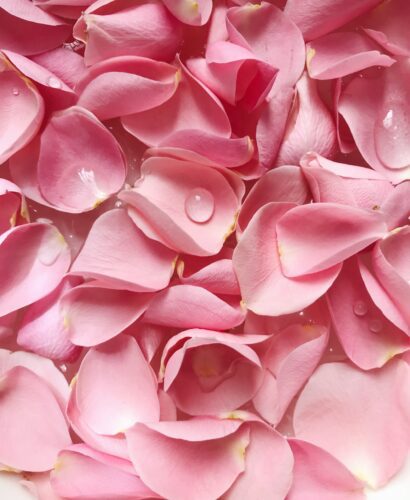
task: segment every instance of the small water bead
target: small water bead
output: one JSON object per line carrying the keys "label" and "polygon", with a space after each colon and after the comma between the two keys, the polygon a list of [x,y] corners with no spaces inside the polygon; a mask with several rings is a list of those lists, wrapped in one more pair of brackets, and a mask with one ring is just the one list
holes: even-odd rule
{"label": "small water bead", "polygon": [[356,315],[359,316],[364,316],[367,314],[368,310],[367,305],[362,301],[356,301],[353,306],[353,310]]}
{"label": "small water bead", "polygon": [[214,198],[212,194],[207,190],[202,188],[196,188],[191,191],[188,195],[185,201],[185,211],[187,215],[193,222],[200,223],[204,223],[210,220],[214,212]]}
{"label": "small water bead", "polygon": [[119,200],[117,201],[116,201],[114,205],[116,209],[117,208],[122,208],[123,206],[123,202]]}
{"label": "small water bead", "polygon": [[60,370],[64,373],[68,372],[67,371],[67,366],[64,364],[63,364],[59,366]]}
{"label": "small water bead", "polygon": [[56,89],[60,89],[62,88],[62,84],[60,80],[55,77],[51,76],[47,78],[47,84],[48,86]]}
{"label": "small water bead", "polygon": [[20,92],[19,91],[17,88],[13,88],[12,92],[14,96],[18,96]]}
{"label": "small water bead", "polygon": [[375,141],[376,151],[379,158],[385,165],[391,168],[403,168],[410,164],[410,118],[406,111],[406,102],[399,100],[389,100],[381,110],[375,124]]}
{"label": "small water bead", "polygon": [[369,330],[373,333],[378,333],[382,331],[383,325],[382,321],[378,319],[371,319],[368,324],[368,326]]}

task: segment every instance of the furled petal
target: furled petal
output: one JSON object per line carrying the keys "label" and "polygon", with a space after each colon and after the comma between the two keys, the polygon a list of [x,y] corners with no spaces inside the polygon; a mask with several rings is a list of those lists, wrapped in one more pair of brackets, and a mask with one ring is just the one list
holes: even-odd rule
{"label": "furled petal", "polygon": [[385,215],[389,230],[406,225],[410,219],[410,181],[407,181],[395,186],[394,190],[383,200],[380,209]]}
{"label": "furled petal", "polygon": [[317,89],[316,84],[305,72],[296,85],[296,101],[288,123],[284,138],[276,160],[277,165],[290,164],[298,164],[303,155],[309,151],[315,151],[324,156],[332,156],[336,148],[336,129],[332,116],[320,98]]}
{"label": "furled petal", "polygon": [[142,315],[148,306],[152,295],[111,288],[106,284],[91,282],[66,292],[61,302],[62,310],[60,314],[64,321],[69,339],[76,345],[93,346],[109,340],[123,331]]}
{"label": "furled petal", "polygon": [[287,165],[273,169],[265,174],[255,185],[250,191],[243,204],[238,219],[238,223],[237,234],[242,232],[246,227],[257,210],[269,202],[283,202],[299,204],[303,204],[307,199],[309,195],[308,188],[301,170],[299,167]]}
{"label": "furled petal", "polygon": [[180,82],[177,89],[172,98],[160,106],[147,111],[123,117],[121,121],[126,130],[147,145],[156,146],[163,142],[169,136],[177,132],[197,130],[229,139],[231,132],[231,128],[228,117],[220,101],[181,64]]}
{"label": "furled petal", "polygon": [[249,310],[261,315],[274,316],[296,312],[301,310],[314,302],[327,291],[340,271],[340,265],[336,265],[320,272],[295,278],[289,278],[284,275],[281,268],[281,258],[276,237],[276,225],[283,215],[292,209],[295,205],[287,203],[269,203],[260,209],[251,220],[234,252],[233,259],[234,268],[240,285],[242,296]]}
{"label": "furled petal", "polygon": [[0,282],[0,317],[22,307],[26,306],[44,297],[58,285],[70,264],[70,253],[67,245],[61,234],[55,227],[45,223],[33,223],[15,227],[0,235],[0,267],[2,271]]}
{"label": "furled petal", "polygon": [[258,392],[253,399],[254,406],[264,419],[275,425],[279,423],[286,411],[288,406],[293,398],[309,378],[320,361],[328,342],[328,331],[324,326],[306,323],[305,325],[293,325],[286,328],[272,339],[262,359],[263,365],[266,371],[264,380]]}
{"label": "furled petal", "polygon": [[93,431],[100,434],[113,435],[122,432],[132,426],[137,422],[152,422],[159,419],[159,406],[156,380],[136,341],[131,337],[124,335],[89,350],[82,362],[78,375],[76,387],[76,396],[78,409],[84,419]]}
{"label": "furled petal", "polygon": [[240,180],[228,171],[224,172],[194,163],[164,158],[148,158],[141,167],[141,177],[136,183],[133,189],[120,192],[119,198],[130,205],[129,215],[146,235],[161,242],[176,251],[200,256],[217,254],[220,250],[225,240],[234,227],[236,215],[243,192],[243,186]]}
{"label": "furled petal", "polygon": [[16,469],[31,471],[44,471],[52,468],[60,450],[71,443],[66,421],[57,401],[46,383],[28,369],[21,367],[15,367],[7,372],[1,379],[0,427],[4,430],[0,445],[0,463]]}
{"label": "furled petal", "polygon": [[177,274],[182,284],[200,286],[215,294],[230,295],[240,295],[240,291],[237,279],[233,268],[232,259],[232,250],[230,255],[223,253],[217,256],[201,260],[196,257],[185,256],[179,259],[177,265]]}
{"label": "furled petal", "polygon": [[409,77],[410,71],[407,59],[401,59],[392,66],[378,71],[376,75],[363,75],[363,78],[356,77],[347,85],[341,95],[338,108],[349,127],[360,152],[371,167],[380,172],[395,184],[410,179],[410,147],[407,139],[410,129],[410,122],[406,111],[410,105],[410,96],[405,83]]}
{"label": "furled petal", "polygon": [[207,46],[205,58],[195,58],[187,60],[187,65],[194,75],[199,79],[219,97],[232,105],[239,105],[250,111],[254,109],[262,103],[272,87],[277,70],[255,56],[250,50],[227,41],[219,41]]}
{"label": "furled petal", "polygon": [[327,295],[334,328],[341,344],[348,357],[362,369],[366,370],[382,366],[394,356],[410,348],[410,342],[405,333],[401,331],[385,317],[374,303],[363,282],[355,258],[344,262],[342,271]]}
{"label": "furled petal", "polygon": [[[185,338],[185,342],[179,349],[175,338],[171,338],[165,347],[163,356],[165,360],[164,377],[164,388],[172,397],[177,407],[186,413],[193,415],[214,414],[232,411],[251,400],[261,383],[263,374],[258,356],[246,343],[247,339],[234,335],[196,329],[179,334],[178,339],[180,341]],[[266,336],[251,336],[250,341],[256,342],[265,340]]]}
{"label": "furled petal", "polygon": [[105,213],[98,218],[92,227],[81,251],[71,269],[72,273],[103,280],[124,289],[135,291],[150,291],[162,289],[167,285],[173,271],[173,262],[176,254],[158,243],[147,238],[135,225],[123,209],[115,209]]}
{"label": "furled petal", "polygon": [[285,12],[296,24],[301,30],[304,36],[305,40],[312,40],[332,31],[347,23],[356,17],[376,6],[382,0],[351,0],[347,3],[343,0],[288,0],[285,8]]}
{"label": "furled petal", "polygon": [[0,0],[0,24],[2,28],[0,35],[0,48],[7,49],[25,55],[31,55],[40,53],[61,45],[69,36],[72,28],[62,20],[44,11],[29,0]]}
{"label": "furled petal", "polygon": [[155,296],[149,305],[143,317],[144,321],[153,324],[169,326],[180,328],[194,328],[192,327],[220,330],[225,330],[237,326],[243,322],[246,313],[240,308],[239,299],[228,302],[223,300],[204,288],[198,286],[188,285],[177,285],[168,288]]}
{"label": "furled petal", "polygon": [[384,236],[387,232],[387,228],[382,216],[378,213],[344,205],[331,203],[322,203],[305,205],[292,209],[280,219],[277,226],[278,242],[280,249],[280,258],[284,274],[291,277],[321,271],[341,262]]}
{"label": "furled petal", "polygon": [[238,421],[220,420],[208,418],[200,418],[181,422],[164,422],[154,425],[137,424],[126,432],[131,458],[138,475],[154,491],[170,500],[207,500],[220,497],[232,484],[245,468],[245,451],[249,441],[249,430]]}
{"label": "furled petal", "polygon": [[224,495],[224,499],[231,500],[241,500],[247,498],[251,499],[256,498],[264,499],[270,498],[280,500],[286,498],[292,481],[292,477],[293,459],[291,451],[287,442],[281,435],[265,425],[257,422],[253,422],[249,425],[250,429],[250,443],[246,450],[245,467],[244,473],[240,475],[226,495]]}
{"label": "furled petal", "polygon": [[201,26],[207,23],[210,17],[212,10],[212,0],[163,0],[163,2],[172,14],[180,21],[186,24],[194,26]]}
{"label": "furled petal", "polygon": [[330,363],[321,366],[311,378],[302,393],[296,405],[293,421],[296,437],[310,442],[330,453],[339,460],[360,480],[374,489],[384,484],[402,467],[408,451],[410,412],[409,382],[410,372],[408,365],[398,359],[375,371],[365,372],[345,363]]}
{"label": "furled petal", "polygon": [[26,310],[23,315],[20,327],[17,334],[17,343],[23,348],[59,362],[70,362],[75,360],[80,353],[81,349],[77,347],[70,341],[63,316],[60,311],[60,301],[62,296],[74,286],[78,283],[78,279],[72,277],[63,279],[59,286],[48,295],[30,306]]}
{"label": "furled petal", "polygon": [[51,483],[55,492],[62,497],[79,500],[95,498],[110,500],[114,498],[120,500],[136,500],[150,498],[157,498],[157,495],[144,485],[142,481],[138,478],[133,470],[131,463],[125,460],[102,453],[96,451],[83,444],[77,444],[60,452],[57,463],[51,477]]}
{"label": "furled petal", "polygon": [[6,231],[17,225],[27,221],[26,208],[26,204],[19,187],[10,181],[0,178],[0,235]]}
{"label": "furled petal", "polygon": [[362,483],[351,474],[347,468],[328,452],[308,442],[296,439],[291,439],[288,441],[292,450],[294,458],[293,481],[292,486],[288,495],[288,500],[316,500],[320,498],[326,498],[326,500],[365,500]]}
{"label": "furled petal", "polygon": [[376,276],[388,294],[403,317],[405,323],[410,326],[410,307],[408,299],[410,292],[410,226],[406,226],[393,231],[385,238],[376,245],[373,251],[373,265]]}
{"label": "furled petal", "polygon": [[[2,53],[0,53],[0,127],[2,131],[0,138],[0,164],[3,163],[17,151],[21,149],[33,138],[40,128],[44,113],[44,103],[43,99],[35,86],[12,66]],[[1,2],[0,5],[0,24],[3,26],[1,19]]]}
{"label": "furled petal", "polygon": [[168,61],[173,59],[181,42],[181,29],[179,24],[161,3],[156,1],[148,3],[132,2],[126,5],[116,0],[107,1],[101,0],[91,5],[78,20],[73,29],[74,37],[86,43],[85,54],[85,61],[87,65],[92,65],[106,59],[122,55],[133,55]]}
{"label": "furled petal", "polygon": [[305,55],[305,49],[301,32],[288,16],[275,6],[267,2],[259,4],[249,3],[243,6],[230,8],[227,14],[227,27],[230,41],[249,49],[262,59],[278,70],[272,93],[280,88],[294,85],[303,71]]}
{"label": "furled petal", "polygon": [[40,149],[37,168],[40,189],[45,199],[59,209],[70,212],[80,212],[92,209],[121,188],[124,182],[126,173],[123,154],[113,135],[89,112],[79,107],[72,107],[53,116],[42,133],[40,141]]}
{"label": "furled petal", "polygon": [[377,45],[364,35],[360,33],[348,32],[337,32],[325,36],[310,42],[307,46],[307,66],[310,77],[313,78],[323,80],[339,78],[365,69],[374,66],[391,66],[395,61],[393,58],[381,53]]}
{"label": "furled petal", "polygon": [[171,98],[178,86],[177,68],[166,63],[140,57],[130,56],[123,56],[109,59],[94,65],[85,73],[83,77],[76,85],[76,91],[79,95],[78,105],[88,109],[101,120],[105,120],[140,112],[159,106]]}

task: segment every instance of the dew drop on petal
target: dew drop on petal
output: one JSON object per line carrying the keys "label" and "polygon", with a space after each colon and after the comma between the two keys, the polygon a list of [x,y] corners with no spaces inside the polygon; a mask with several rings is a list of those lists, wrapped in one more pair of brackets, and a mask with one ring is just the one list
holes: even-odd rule
{"label": "dew drop on petal", "polygon": [[373,333],[379,333],[382,329],[383,325],[381,320],[377,319],[371,319],[368,324],[368,326],[369,330]]}
{"label": "dew drop on petal", "polygon": [[393,100],[387,102],[382,108],[376,121],[374,130],[376,151],[379,158],[382,163],[391,168],[402,168],[410,165],[410,118],[407,113],[405,104],[401,101]]}
{"label": "dew drop on petal", "polygon": [[208,221],[212,216],[214,212],[214,198],[212,194],[205,189],[201,188],[196,188],[191,191],[186,198],[185,203],[185,211],[188,217],[194,222],[199,223],[203,223]]}
{"label": "dew drop on petal", "polygon": [[12,92],[14,96],[18,96],[19,94],[19,90],[17,88],[13,88]]}
{"label": "dew drop on petal", "polygon": [[364,316],[367,314],[368,310],[367,306],[366,305],[363,301],[356,301],[353,306],[353,310],[356,315],[359,316]]}
{"label": "dew drop on petal", "polygon": [[115,208],[121,208],[123,205],[122,201],[118,200],[119,201],[116,201],[114,205],[115,205]]}
{"label": "dew drop on petal", "polygon": [[62,84],[60,80],[55,77],[51,76],[47,78],[47,84],[48,86],[53,88],[58,89],[62,88]]}

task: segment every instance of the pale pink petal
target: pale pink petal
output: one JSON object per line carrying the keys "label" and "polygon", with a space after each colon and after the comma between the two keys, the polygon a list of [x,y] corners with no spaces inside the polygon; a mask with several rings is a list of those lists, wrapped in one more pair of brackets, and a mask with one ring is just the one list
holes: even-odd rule
{"label": "pale pink petal", "polygon": [[[186,341],[180,348],[175,347],[176,339],[172,337],[165,347],[163,356],[165,360],[164,379],[164,388],[172,397],[177,407],[186,413],[193,415],[214,414],[232,411],[251,400],[261,383],[263,374],[258,356],[251,347],[245,345],[246,337],[242,339],[238,336],[230,334],[223,334],[215,335],[216,332],[194,329],[178,335],[179,341],[185,337]],[[253,342],[263,341],[267,337],[254,335]]]}
{"label": "pale pink petal", "polygon": [[383,218],[379,213],[334,203],[322,203],[318,204],[310,204],[296,207],[283,216],[278,222],[277,226],[278,242],[280,249],[280,258],[284,273],[288,276],[298,276],[327,269],[351,256],[384,236],[387,232],[387,228]]}
{"label": "pale pink petal", "polygon": [[[294,205],[287,203],[269,203],[260,209],[251,220],[234,252],[233,259],[234,268],[240,285],[242,296],[248,309],[260,315],[275,316],[296,312],[301,310],[314,302],[328,290],[340,271],[340,265],[336,265],[320,272],[295,278],[288,278],[283,274],[281,266],[281,258],[276,237],[276,225],[283,215],[294,209]],[[268,233],[270,238],[265,238]]]}
{"label": "pale pink petal", "polygon": [[78,375],[78,380],[76,386],[76,402],[82,418],[93,431],[100,434],[113,435],[126,430],[137,422],[146,421],[151,422],[159,419],[159,404],[157,394],[157,386],[152,370],[146,361],[136,341],[131,337],[123,335],[89,350],[82,362]]}
{"label": "pale pink petal", "polygon": [[206,289],[199,286],[187,285],[178,285],[170,287],[156,295],[150,303],[144,315],[143,320],[149,323],[154,324],[180,328],[193,328],[193,327],[217,330],[224,330],[236,327],[243,322],[245,315],[245,311],[241,309],[239,302],[240,298],[229,301],[223,300]]}
{"label": "pale pink petal", "polygon": [[45,297],[28,307],[24,312],[19,329],[17,333],[17,341],[18,345],[25,349],[59,362],[71,362],[76,360],[82,350],[73,344],[69,338],[64,318],[60,311],[60,302],[63,295],[80,281],[72,277],[63,280],[58,287]]}
{"label": "pale pink petal", "polygon": [[110,59],[93,65],[76,85],[76,91],[79,95],[78,105],[88,109],[101,120],[105,120],[120,116],[128,115],[140,112],[159,106],[171,98],[178,86],[177,68],[166,63],[140,57],[130,56],[123,56]]}
{"label": "pale pink petal", "polygon": [[7,372],[1,379],[0,425],[3,430],[7,430],[3,435],[0,446],[0,462],[12,468],[31,471],[43,471],[51,469],[55,462],[60,449],[71,444],[66,421],[57,401],[46,383],[28,369],[21,367],[15,367]]}
{"label": "pale pink petal", "polygon": [[228,500],[259,499],[269,498],[279,500],[286,498],[292,482],[293,456],[286,439],[274,430],[263,424],[255,422],[250,424],[250,442],[246,450],[245,467],[244,473],[240,475],[226,495],[222,498]]}
{"label": "pale pink petal", "polygon": [[196,257],[185,256],[179,259],[176,268],[178,276],[182,284],[189,285],[199,286],[204,288],[215,294],[232,295],[240,295],[239,285],[234,270],[231,258],[222,258],[206,262],[202,262]]}
{"label": "pale pink petal", "polygon": [[253,143],[249,136],[238,138],[227,138],[212,134],[199,130],[185,130],[183,131],[178,131],[168,136],[156,147],[148,149],[146,153],[152,156],[166,156],[186,160],[211,166],[221,166],[229,168],[237,167],[245,164],[252,159],[255,153]]}
{"label": "pale pink petal", "polygon": [[[36,87],[12,66],[8,60],[0,53],[0,125],[2,132],[0,136],[0,164],[2,164],[16,152],[23,148],[33,138],[40,128],[44,114],[44,101]],[[0,3],[0,17],[2,12]]]}
{"label": "pale pink petal", "polygon": [[372,260],[375,273],[376,276],[390,297],[408,325],[410,325],[410,310],[408,298],[410,291],[410,226],[406,226],[393,231],[376,245],[373,251]]}
{"label": "pale pink petal", "polygon": [[249,3],[243,6],[229,9],[227,15],[227,27],[230,41],[249,49],[262,59],[278,70],[278,74],[274,84],[272,93],[281,88],[294,85],[302,73],[305,61],[305,49],[301,32],[288,16],[275,6],[267,2],[259,4]]}
{"label": "pale pink petal", "polygon": [[274,94],[267,103],[262,106],[262,111],[256,127],[256,141],[258,149],[259,161],[264,168],[271,168],[281,146],[282,140],[285,134],[288,117],[290,111],[295,97],[295,89],[291,86],[284,86],[279,89],[276,89]]}
{"label": "pale pink petal", "polygon": [[382,366],[394,356],[408,349],[410,345],[409,340],[406,335],[384,317],[369,295],[361,277],[355,259],[344,262],[342,271],[327,295],[330,310],[335,331],[344,350],[349,358],[362,369],[366,370]]}
{"label": "pale pink petal", "polygon": [[293,479],[292,486],[288,495],[288,500],[316,500],[320,498],[326,498],[326,500],[365,500],[362,483],[351,474],[347,468],[328,452],[308,442],[297,439],[291,439],[288,441],[292,450],[294,458]]}
{"label": "pale pink petal", "polygon": [[317,38],[338,28],[376,6],[382,0],[350,0],[347,4],[345,0],[288,0],[285,8],[285,12],[300,28],[306,40],[311,40]]}
{"label": "pale pink petal", "polygon": [[320,361],[328,342],[328,331],[324,326],[306,323],[305,325],[293,325],[288,327],[273,338],[262,359],[263,365],[266,371],[265,378],[258,392],[253,399],[254,406],[264,419],[274,425],[279,423],[293,398],[309,378]]}
{"label": "pale pink petal", "polygon": [[58,285],[70,264],[70,252],[64,239],[57,229],[49,224],[41,223],[32,223],[12,228],[0,236],[0,267],[2,271],[0,282],[0,317],[34,302],[44,297]]}
{"label": "pale pink petal", "polygon": [[410,123],[406,113],[410,103],[410,98],[405,83],[410,73],[406,60],[404,59],[396,62],[393,66],[378,71],[376,75],[364,75],[353,79],[346,87],[341,95],[338,108],[340,113],[346,121],[351,131],[357,146],[360,152],[371,167],[378,171],[395,184],[410,178],[410,150],[407,138],[410,128]]}
{"label": "pale pink petal", "polygon": [[102,0],[91,5],[78,20],[73,29],[74,37],[86,43],[85,54],[85,61],[87,65],[92,65],[103,60],[122,55],[133,55],[168,61],[173,59],[181,42],[181,28],[179,23],[167,10],[161,2],[137,3],[128,6],[114,0],[108,1]]}
{"label": "pale pink petal", "polygon": [[201,130],[208,134],[229,138],[231,134],[231,128],[228,117],[220,101],[180,63],[180,81],[177,89],[172,98],[162,105],[147,111],[123,117],[121,121],[127,131],[149,146],[155,146],[161,143],[169,136],[180,131]]}
{"label": "pale pink petal", "polygon": [[386,483],[402,466],[408,451],[410,410],[409,383],[410,371],[408,365],[400,360],[391,362],[381,369],[369,372],[364,372],[346,363],[330,363],[321,366],[310,379],[296,405],[293,423],[296,437],[310,442],[330,453],[344,464],[356,477],[372,488],[376,488]]}
{"label": "pale pink petal", "polygon": [[[245,451],[249,441],[249,431],[246,427],[238,428],[242,423],[205,418],[182,422],[166,422],[151,426],[138,424],[126,432],[131,458],[137,473],[148,487],[165,498],[183,500],[205,500],[221,497],[245,468]],[[192,440],[190,428],[194,425],[196,439]],[[176,430],[174,435],[166,431],[171,425]],[[199,435],[196,429],[199,424],[201,428]]]}
{"label": "pale pink petal", "polygon": [[[225,240],[233,231],[242,191],[239,195],[234,189],[238,187],[241,192],[244,186],[239,179],[229,171],[223,172],[199,164],[172,159],[160,158],[148,158],[141,167],[141,177],[136,183],[133,189],[120,192],[119,198],[130,205],[129,214],[136,224],[149,237],[157,240],[176,251],[201,256],[212,255],[219,252]],[[231,186],[234,181],[236,186]]]}
{"label": "pale pink petal", "polygon": [[93,346],[109,340],[123,331],[141,316],[147,308],[151,298],[151,294],[142,294],[124,290],[119,290],[100,283],[91,282],[66,292],[62,298],[60,316],[66,327],[66,334],[73,344],[84,346]]}
{"label": "pale pink petal", "polygon": [[381,53],[377,45],[364,35],[360,33],[348,32],[337,32],[325,36],[310,42],[307,46],[307,68],[311,78],[323,80],[339,78],[365,69],[374,66],[391,66],[395,61],[393,58]]}
{"label": "pale pink petal", "polygon": [[212,0],[163,0],[163,2],[172,14],[180,21],[186,24],[194,26],[201,26],[207,23],[210,17],[212,10]]}
{"label": "pale pink petal", "polygon": [[45,199],[59,209],[70,212],[80,212],[92,209],[121,188],[125,180],[126,170],[123,153],[113,135],[89,112],[79,107],[73,107],[54,115],[48,123],[41,136],[39,157],[37,167],[39,188]]}
{"label": "pale pink petal", "polygon": [[71,26],[57,17],[47,13],[37,6],[33,4],[30,0],[0,0],[0,24],[2,27],[0,34],[0,47],[6,49],[25,55],[37,54],[56,47],[62,44],[62,42],[68,38],[71,32]]}
{"label": "pale pink petal", "polygon": [[27,221],[26,204],[19,187],[13,183],[5,179],[0,179],[0,234],[1,234],[19,224]]}
{"label": "pale pink petal", "polygon": [[303,155],[309,151],[314,151],[324,156],[332,156],[336,149],[336,129],[332,116],[320,98],[317,89],[316,82],[310,78],[305,72],[295,86],[297,92],[294,107],[289,118],[284,138],[277,157],[276,162],[278,165],[289,164],[298,164]]}
{"label": "pale pink petal", "polygon": [[257,210],[269,202],[285,202],[299,204],[303,204],[309,196],[308,188],[301,170],[298,166],[283,166],[273,169],[265,174],[255,185],[250,191],[243,204],[238,219],[238,224],[237,233],[241,234],[246,227]]}
{"label": "pale pink petal", "polygon": [[394,190],[383,200],[380,209],[385,214],[389,230],[406,225],[410,219],[410,182],[408,181],[395,186]]}
{"label": "pale pink petal", "polygon": [[114,498],[120,500],[136,500],[150,498],[157,498],[156,494],[146,487],[133,471],[131,464],[127,461],[95,451],[85,445],[75,445],[60,452],[56,466],[51,475],[51,484],[56,493],[65,498],[81,500],[95,498],[110,500]]}
{"label": "pale pink petal", "polygon": [[[98,218],[92,227],[81,251],[71,269],[72,273],[103,280],[120,288],[135,291],[152,291],[164,288],[168,283],[173,272],[173,262],[176,256],[174,252],[169,250],[158,243],[147,238],[135,225],[124,210],[116,209],[105,213]],[[114,226],[117,231],[111,231]],[[140,266],[143,260],[144,265]]]}

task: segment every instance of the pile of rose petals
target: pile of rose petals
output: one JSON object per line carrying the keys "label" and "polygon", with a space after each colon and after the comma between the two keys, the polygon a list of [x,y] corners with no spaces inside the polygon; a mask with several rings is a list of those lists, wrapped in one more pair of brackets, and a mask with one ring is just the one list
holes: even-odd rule
{"label": "pile of rose petals", "polygon": [[410,4],[407,0],[275,0],[253,3],[231,0],[0,0],[0,470],[12,473],[40,500],[138,500],[357,500],[393,481],[405,464],[410,448]]}

